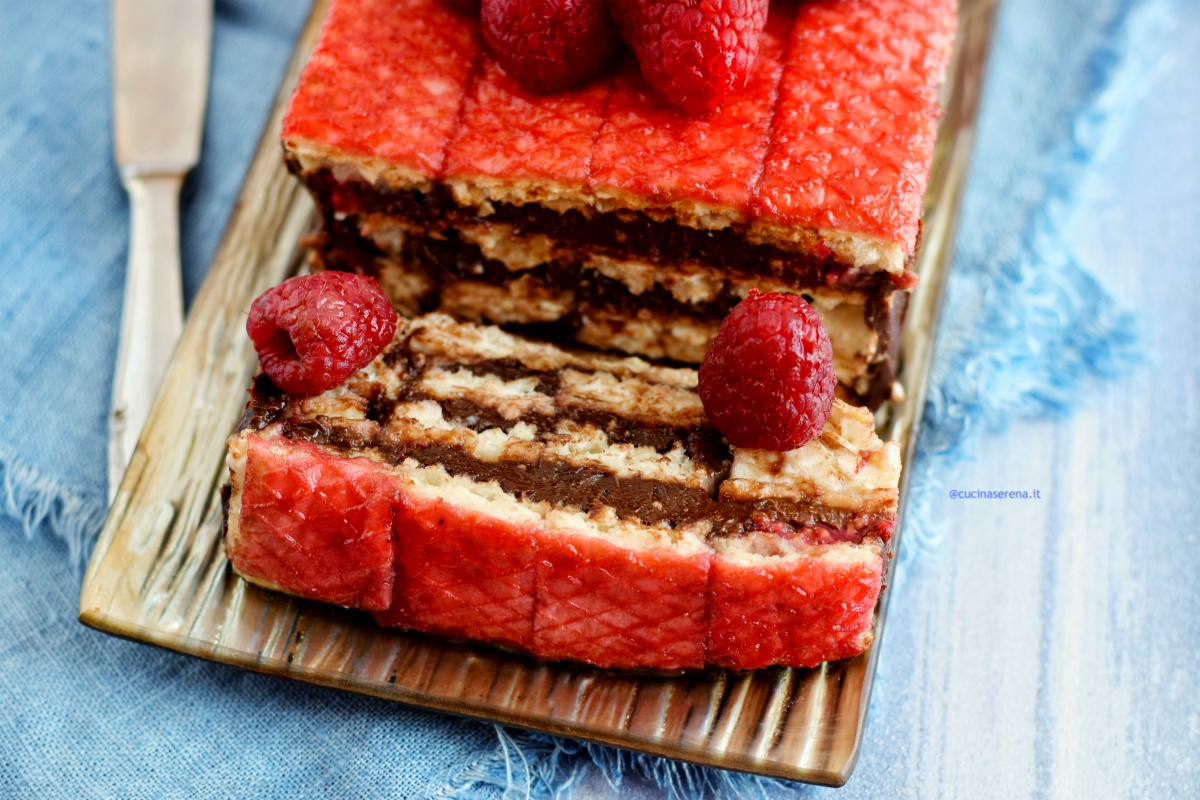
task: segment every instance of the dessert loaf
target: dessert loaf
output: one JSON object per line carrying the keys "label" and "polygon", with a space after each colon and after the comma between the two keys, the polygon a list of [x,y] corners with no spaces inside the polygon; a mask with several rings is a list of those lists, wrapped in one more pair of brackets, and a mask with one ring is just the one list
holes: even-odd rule
{"label": "dessert loaf", "polygon": [[700,362],[723,316],[752,289],[801,293],[821,312],[830,335],[843,396],[873,407],[891,395],[899,331],[914,275],[921,207],[932,154],[940,85],[955,28],[954,0],[826,0],[773,4],[747,87],[707,116],[692,116],[669,105],[647,84],[629,53],[606,74],[576,89],[549,95],[532,94],[509,77],[482,45],[477,20],[457,14],[438,0],[335,0],[319,43],[292,99],[282,128],[286,159],[316,199],[325,220],[317,257],[324,266],[375,274],[405,314],[440,310],[465,319],[559,331],[592,346],[684,362]]}
{"label": "dessert loaf", "polygon": [[606,667],[676,670],[712,664],[743,670],[777,664],[802,667],[854,655],[868,648],[896,512],[899,446],[878,440],[868,411],[837,401],[821,435],[796,451],[776,452],[731,448],[707,423],[696,390],[696,370],[561,348],[433,313],[402,325],[388,349],[338,388],[313,396],[285,395],[260,376],[241,427],[229,440],[230,494],[225,547],[235,570],[250,582],[301,596],[369,611],[384,625],[492,643],[551,659],[569,659]]}

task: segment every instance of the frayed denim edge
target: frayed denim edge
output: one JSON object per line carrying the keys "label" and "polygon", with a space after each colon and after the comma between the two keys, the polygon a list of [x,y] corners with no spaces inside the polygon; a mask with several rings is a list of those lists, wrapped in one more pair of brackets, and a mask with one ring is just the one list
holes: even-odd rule
{"label": "frayed denim edge", "polygon": [[107,505],[57,480],[47,476],[17,458],[5,447],[0,444],[0,486],[3,492],[3,513],[20,521],[26,537],[31,538],[43,531],[48,531],[67,544],[69,562],[73,568],[80,571],[107,513]]}

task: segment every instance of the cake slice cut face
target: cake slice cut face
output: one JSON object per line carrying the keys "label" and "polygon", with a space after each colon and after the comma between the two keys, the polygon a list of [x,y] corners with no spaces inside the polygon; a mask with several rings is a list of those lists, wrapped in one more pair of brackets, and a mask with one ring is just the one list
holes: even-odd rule
{"label": "cake slice cut face", "polygon": [[773,7],[747,87],[708,116],[690,116],[670,105],[646,83],[629,53],[619,57],[606,73],[576,89],[549,95],[530,94],[504,72],[482,45],[476,20],[450,12],[437,0],[334,0],[323,34],[284,119],[283,140],[289,165],[314,194],[325,220],[318,258],[324,266],[376,274],[400,309],[412,314],[438,310],[478,322],[550,326],[592,346],[684,362],[699,362],[723,315],[752,289],[802,293],[821,311],[830,333],[843,395],[874,404],[890,394],[900,322],[913,284],[921,205],[932,155],[941,78],[948,60],[955,21],[953,0],[821,0]]}
{"label": "cake slice cut face", "polygon": [[280,394],[265,377],[257,380],[243,424],[229,442],[231,487],[225,548],[236,572],[256,584],[373,613],[381,624],[519,649],[541,658],[573,660],[606,667],[676,670],[714,664],[739,669],[779,664],[803,667],[860,653],[871,643],[873,611],[882,583],[895,516],[899,465],[898,446],[878,440],[870,413],[837,400],[823,432],[801,449],[780,453],[730,448],[704,418],[693,369],[657,366],[640,359],[569,350],[433,313],[408,322],[377,360],[336,389],[309,398]]}

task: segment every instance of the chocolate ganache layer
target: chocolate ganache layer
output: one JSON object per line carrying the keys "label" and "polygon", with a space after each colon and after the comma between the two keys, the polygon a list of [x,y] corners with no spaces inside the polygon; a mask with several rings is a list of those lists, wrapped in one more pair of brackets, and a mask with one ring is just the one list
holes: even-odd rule
{"label": "chocolate ganache layer", "polygon": [[558,211],[538,204],[492,203],[487,211],[458,204],[448,188],[439,184],[429,191],[383,189],[354,178],[339,182],[327,168],[304,172],[294,157],[288,157],[289,168],[305,182],[327,220],[346,215],[371,213],[385,215],[425,234],[438,235],[450,229],[490,223],[510,226],[515,236],[545,236],[562,248],[577,248],[581,254],[598,254],[617,259],[628,259],[665,265],[699,264],[736,278],[770,277],[798,287],[824,287],[852,291],[878,291],[883,288],[908,290],[916,286],[915,255],[909,257],[904,271],[898,274],[861,269],[837,260],[832,253],[816,255],[753,242],[746,238],[746,231],[736,225],[718,229],[691,228],[671,220],[657,220],[643,212],[626,210],[585,214],[577,210]]}
{"label": "chocolate ganache layer", "polygon": [[[659,425],[594,408],[556,405],[553,414],[524,414],[519,420],[507,419],[492,408],[465,398],[435,399],[420,388],[422,378],[433,368],[450,366],[425,355],[406,353],[401,342],[384,355],[387,366],[407,376],[394,397],[377,391],[367,398],[365,421],[302,414],[291,407],[297,398],[282,394],[265,375],[257,376],[240,429],[276,429],[283,438],[317,444],[348,456],[368,454],[397,466],[410,458],[423,466],[441,466],[448,473],[495,484],[523,502],[542,502],[594,512],[608,506],[618,517],[648,524],[684,525],[709,522],[709,537],[729,537],[765,530],[814,544],[861,541],[867,537],[890,538],[892,520],[867,513],[847,511],[799,499],[770,497],[749,501],[720,500],[716,488],[728,474],[733,455],[720,434],[707,425],[681,426]],[[388,423],[399,404],[431,400],[440,406],[442,418],[452,426],[477,432],[510,429],[519,422],[535,427],[540,441],[552,435],[565,421],[602,430],[611,443],[649,448],[663,454],[680,449],[705,473],[711,475],[711,486],[625,475],[599,465],[568,463],[548,455],[529,461],[480,459],[467,450],[430,439],[403,439],[391,434]],[[504,380],[535,376],[539,393],[554,394],[559,372],[537,372],[507,358],[452,365],[478,375],[494,375]]]}
{"label": "chocolate ganache layer", "polygon": [[[404,235],[396,252],[385,252],[376,242],[361,235],[354,217],[327,220],[324,230],[310,242],[322,267],[372,274],[388,286],[380,272],[390,266],[420,279],[402,282],[406,296],[393,298],[401,309],[414,315],[439,310],[470,319],[500,323],[519,331],[535,331],[559,341],[581,340],[586,318],[598,314],[607,319],[661,320],[672,325],[684,324],[710,338],[729,311],[743,298],[730,282],[725,282],[708,302],[684,302],[658,282],[634,294],[625,283],[580,264],[554,260],[518,271],[485,256],[476,244],[462,241],[454,230],[445,230],[440,237]],[[875,335],[874,347],[857,377],[844,381],[844,398],[875,409],[892,395],[899,336],[910,293],[877,283],[873,290],[840,290],[862,308],[863,319],[856,323]],[[523,303],[524,310],[540,316],[515,322],[494,316],[499,307],[477,302],[475,308],[456,301],[456,287],[479,284],[551,297],[550,303]],[[695,354],[659,354],[634,351],[640,355],[698,362],[706,348],[707,338]],[[836,329],[831,329],[836,355],[841,346]]]}

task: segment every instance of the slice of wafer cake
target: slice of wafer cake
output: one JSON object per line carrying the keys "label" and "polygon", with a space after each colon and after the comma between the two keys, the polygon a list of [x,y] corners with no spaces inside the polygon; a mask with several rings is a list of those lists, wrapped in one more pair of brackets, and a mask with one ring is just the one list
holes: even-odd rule
{"label": "slice of wafer cake", "polygon": [[464,319],[510,325],[552,325],[590,346],[691,363],[700,362],[723,317],[753,289],[801,293],[823,314],[844,395],[873,406],[891,396],[900,329],[914,275],[921,211],[939,113],[938,93],[955,29],[954,0],[822,0],[773,3],[747,85],[706,116],[691,115],[671,105],[647,83],[630,53],[618,57],[610,69],[576,89],[550,94],[531,93],[506,74],[483,44],[477,18],[452,12],[441,0],[334,0],[323,33],[287,112],[282,137],[288,164],[313,194],[325,219],[318,257],[325,266],[374,274],[405,314],[439,310]]}
{"label": "slice of wafer cake", "polygon": [[705,419],[694,370],[563,349],[433,313],[402,325],[388,349],[338,388],[308,397],[281,394],[265,377],[257,380],[242,427],[228,442],[231,483],[226,548],[235,570],[249,581],[292,594],[370,611],[382,624],[518,648],[541,658],[577,660],[606,667],[676,669],[716,664],[732,668],[807,666],[860,653],[868,646],[895,518],[899,464],[898,445],[879,441],[869,412],[837,401],[822,433],[799,450],[774,452],[730,448]]}

